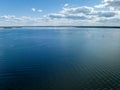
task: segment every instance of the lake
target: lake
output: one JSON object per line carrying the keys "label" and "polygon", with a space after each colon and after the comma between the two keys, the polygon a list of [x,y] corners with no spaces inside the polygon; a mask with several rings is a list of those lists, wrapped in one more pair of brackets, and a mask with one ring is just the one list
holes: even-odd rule
{"label": "lake", "polygon": [[120,86],[120,29],[108,28],[66,28],[49,28],[28,28],[0,29],[0,90],[119,90]]}

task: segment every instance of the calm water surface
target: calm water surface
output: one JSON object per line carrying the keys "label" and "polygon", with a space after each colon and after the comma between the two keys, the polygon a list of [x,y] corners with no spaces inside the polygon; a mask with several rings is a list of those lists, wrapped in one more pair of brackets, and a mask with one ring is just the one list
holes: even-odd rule
{"label": "calm water surface", "polygon": [[106,29],[102,28],[92,29],[74,29],[76,28],[71,29],[67,28],[59,29],[49,29],[45,28],[41,29],[0,29],[0,90],[120,90],[120,29]]}

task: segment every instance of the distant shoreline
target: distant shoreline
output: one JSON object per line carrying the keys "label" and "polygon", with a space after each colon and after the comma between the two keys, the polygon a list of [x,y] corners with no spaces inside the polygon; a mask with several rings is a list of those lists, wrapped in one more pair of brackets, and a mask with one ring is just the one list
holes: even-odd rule
{"label": "distant shoreline", "polygon": [[0,26],[0,28],[10,29],[15,28],[30,28],[34,27],[32,28],[37,27],[59,27],[57,28],[62,27],[68,27],[81,28],[120,28],[120,26]]}

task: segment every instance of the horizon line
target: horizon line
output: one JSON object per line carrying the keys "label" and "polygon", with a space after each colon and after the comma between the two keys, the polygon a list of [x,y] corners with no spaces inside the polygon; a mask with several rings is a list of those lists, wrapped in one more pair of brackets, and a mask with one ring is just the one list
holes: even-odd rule
{"label": "horizon line", "polygon": [[69,27],[82,28],[120,28],[120,26],[80,26],[76,25],[78,26],[0,26],[0,28],[18,28],[31,27]]}

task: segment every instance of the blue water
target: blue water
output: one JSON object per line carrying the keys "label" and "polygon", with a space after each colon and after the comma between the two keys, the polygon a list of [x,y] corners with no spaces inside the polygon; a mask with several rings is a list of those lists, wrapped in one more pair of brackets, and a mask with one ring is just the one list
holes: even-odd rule
{"label": "blue water", "polygon": [[83,29],[67,28],[39,28],[23,28],[21,29],[0,29],[0,90],[119,90],[120,86],[120,29],[100,28],[90,28],[92,29],[87,28]]}

